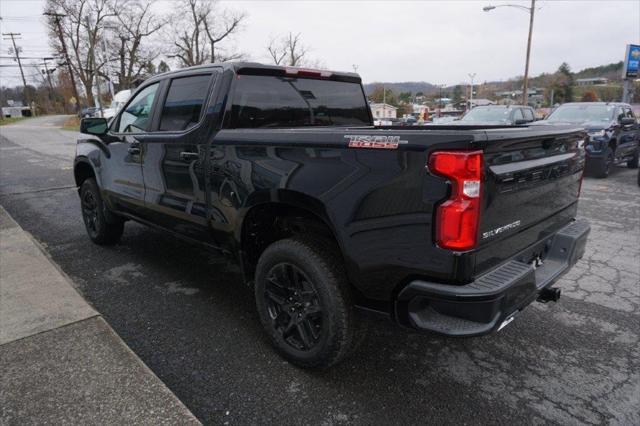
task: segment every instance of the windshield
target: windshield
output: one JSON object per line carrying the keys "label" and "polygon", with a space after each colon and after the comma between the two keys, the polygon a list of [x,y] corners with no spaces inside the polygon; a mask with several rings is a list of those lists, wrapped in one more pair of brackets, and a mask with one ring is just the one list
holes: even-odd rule
{"label": "windshield", "polygon": [[510,111],[508,108],[502,107],[482,107],[480,108],[475,108],[470,111],[464,116],[462,117],[460,121],[491,121],[508,122]]}
{"label": "windshield", "polygon": [[606,122],[612,119],[615,107],[611,105],[569,105],[561,106],[551,113],[547,119],[547,121],[554,122],[562,122],[581,123],[591,121],[601,121]]}

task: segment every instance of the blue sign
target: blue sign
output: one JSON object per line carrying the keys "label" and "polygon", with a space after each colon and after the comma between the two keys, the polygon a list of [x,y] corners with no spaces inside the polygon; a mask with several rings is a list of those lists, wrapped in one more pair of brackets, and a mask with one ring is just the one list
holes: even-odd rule
{"label": "blue sign", "polygon": [[626,53],[624,63],[623,74],[623,78],[639,78],[640,58],[640,45],[627,45]]}

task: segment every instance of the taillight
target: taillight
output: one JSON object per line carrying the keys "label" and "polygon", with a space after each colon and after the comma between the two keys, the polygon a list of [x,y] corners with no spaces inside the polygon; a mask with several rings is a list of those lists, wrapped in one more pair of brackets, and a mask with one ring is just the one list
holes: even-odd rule
{"label": "taillight", "polygon": [[430,171],[448,179],[451,183],[452,189],[450,197],[438,207],[436,214],[436,242],[440,247],[460,251],[476,247],[477,241],[481,202],[483,155],[482,151],[436,151],[430,155],[428,165]]}

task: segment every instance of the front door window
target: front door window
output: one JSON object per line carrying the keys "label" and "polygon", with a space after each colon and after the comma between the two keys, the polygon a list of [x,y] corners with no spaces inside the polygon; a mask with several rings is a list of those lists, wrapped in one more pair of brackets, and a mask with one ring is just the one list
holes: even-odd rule
{"label": "front door window", "polygon": [[118,133],[138,133],[146,131],[148,126],[151,115],[151,110],[158,87],[158,82],[145,88],[134,97],[121,113],[117,130]]}

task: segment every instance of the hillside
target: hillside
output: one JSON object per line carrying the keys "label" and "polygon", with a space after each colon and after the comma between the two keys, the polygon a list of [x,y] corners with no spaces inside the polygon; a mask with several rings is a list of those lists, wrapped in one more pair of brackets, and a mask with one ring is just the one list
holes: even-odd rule
{"label": "hillside", "polygon": [[371,94],[376,86],[384,85],[386,88],[391,90],[396,93],[409,92],[413,94],[421,92],[425,94],[434,93],[438,90],[438,87],[430,83],[426,82],[375,82],[373,83],[364,84],[364,88],[367,95]]}
{"label": "hillside", "polygon": [[[404,92],[410,92],[414,94],[421,92],[432,95],[438,93],[440,87],[428,82],[423,81],[419,82],[377,82],[369,83],[364,85],[365,91],[368,95],[372,93],[376,86],[383,85],[397,94]],[[620,80],[623,64],[621,60],[620,62],[587,68],[574,73],[574,79],[583,78],[604,77],[613,80]],[[522,78],[521,76],[498,82],[485,82],[486,86],[490,86],[494,90],[511,90],[520,87]],[[545,86],[546,81],[554,73],[544,73],[530,78],[530,87]],[[449,92],[455,86],[449,86],[442,89]]]}

